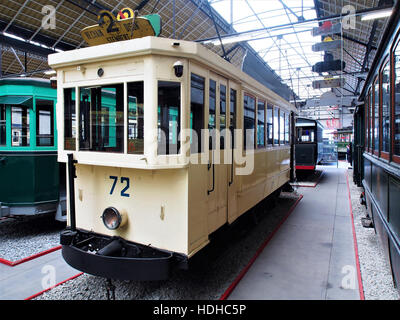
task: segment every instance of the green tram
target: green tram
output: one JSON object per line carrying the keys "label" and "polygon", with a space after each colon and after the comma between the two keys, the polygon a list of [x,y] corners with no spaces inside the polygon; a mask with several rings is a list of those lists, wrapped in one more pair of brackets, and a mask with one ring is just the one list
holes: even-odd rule
{"label": "green tram", "polygon": [[55,218],[60,221],[66,221],[65,198],[65,165],[57,163],[57,150],[56,105],[57,90],[52,87],[49,80],[30,78],[5,78],[0,80],[0,217],[46,214],[56,213]]}

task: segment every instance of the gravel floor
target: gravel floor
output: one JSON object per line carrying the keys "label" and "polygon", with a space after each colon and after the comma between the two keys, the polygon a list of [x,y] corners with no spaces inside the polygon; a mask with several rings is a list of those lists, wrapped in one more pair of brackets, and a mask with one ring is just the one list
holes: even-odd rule
{"label": "gravel floor", "polygon": [[59,235],[61,230],[65,228],[65,224],[54,220],[54,215],[45,215],[41,216],[36,216],[24,217],[16,219],[11,218],[0,220],[0,258],[2,258],[13,262],[59,245]]}
{"label": "gravel floor", "polygon": [[360,204],[359,198],[363,189],[356,186],[353,182],[353,170],[348,170],[349,183],[351,194],[351,199],[359,254],[360,266],[365,298],[367,300],[396,300],[400,299],[398,291],[394,288],[390,269],[389,265],[384,256],[383,249],[379,241],[379,237],[375,233],[374,229],[364,228],[361,223],[361,218],[366,216],[367,211],[365,206]]}
{"label": "gravel floor", "polygon": [[[217,235],[215,240],[193,258],[189,270],[185,271],[179,270],[173,271],[170,279],[166,281],[150,282],[115,281],[116,289],[115,293],[118,300],[153,300],[164,299],[169,300],[194,299],[215,300],[221,296],[266,239],[286,215],[290,208],[300,196],[296,193],[283,193],[276,201],[266,201],[254,209],[257,218],[255,220],[253,214],[247,214],[231,227]],[[95,300],[106,299],[105,279],[85,274],[53,289],[36,298],[42,300],[69,300],[73,299],[82,300]]]}

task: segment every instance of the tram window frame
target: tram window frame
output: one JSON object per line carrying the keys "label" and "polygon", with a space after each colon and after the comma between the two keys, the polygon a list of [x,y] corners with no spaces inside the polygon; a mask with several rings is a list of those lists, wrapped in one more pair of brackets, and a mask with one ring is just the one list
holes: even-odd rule
{"label": "tram window frame", "polygon": [[76,105],[76,101],[77,91],[75,87],[71,88],[64,88],[64,137],[63,141],[64,145],[64,150],[69,150],[76,151],[77,128]]}
{"label": "tram window frame", "polygon": [[[79,87],[80,104],[79,113],[79,151],[110,153],[124,153],[125,133],[124,134],[125,120],[125,110],[124,105],[125,95],[123,83],[113,83],[90,87]],[[102,101],[109,97],[111,104],[107,105]],[[81,99],[87,97],[86,105]],[[113,119],[115,120],[115,125],[112,125]],[[90,95],[86,94],[90,91]],[[111,134],[115,133],[115,137]],[[85,91],[84,95],[81,94]]]}
{"label": "tram window frame", "polygon": [[[243,98],[243,132],[244,143],[243,150],[256,150],[256,126],[257,122],[256,115],[256,97],[250,94],[245,92]],[[253,133],[248,135],[253,139],[248,143],[247,139],[248,133],[247,135],[247,130],[253,130]],[[250,101],[254,101],[252,109],[250,106]],[[250,114],[253,113],[253,117],[249,117]],[[246,117],[246,108],[248,112]]]}
{"label": "tram window frame", "polygon": [[1,104],[0,107],[0,146],[6,146],[7,144],[7,140],[6,135],[7,131],[6,112],[6,106],[5,104]]}
{"label": "tram window frame", "polygon": [[[31,120],[30,113],[31,109],[29,106],[19,105],[11,105],[11,147],[15,148],[16,147],[31,147]],[[21,135],[14,135],[19,131],[14,131],[15,126],[14,122],[14,114],[18,113],[18,111],[13,111],[19,109],[21,110]],[[17,145],[17,141],[22,141]],[[15,130],[18,130],[18,125],[17,127]],[[25,124],[23,122],[25,118]],[[25,135],[23,134],[25,130]]]}
{"label": "tram window frame", "polygon": [[[266,147],[266,101],[261,99],[257,99],[257,131],[256,129],[257,135],[257,149],[261,149]],[[261,127],[262,129],[262,135],[259,133]],[[260,118],[262,118],[262,121],[260,121]]]}
{"label": "tram window frame", "polygon": [[[272,104],[268,103],[267,104],[266,117],[267,117],[266,121],[267,127],[267,131],[266,129],[267,135],[267,145],[269,146],[273,146],[274,142],[274,130],[273,132],[274,124],[274,107]],[[269,112],[267,111],[270,111],[270,119],[268,114]],[[271,122],[268,121],[270,120]]]}
{"label": "tram window frame", "polygon": [[[398,130],[399,132],[398,134],[400,137],[400,100],[399,102],[399,106],[396,108],[396,80],[397,74],[396,69],[396,51],[400,49],[400,39],[397,39],[395,44],[391,53],[392,69],[392,74],[391,72],[392,78],[391,83],[393,90],[391,90],[392,95],[391,99],[392,103],[391,108],[391,148],[392,160],[400,165],[400,138],[399,136],[398,143],[398,148],[396,148],[396,109],[399,109],[397,115],[399,118]],[[400,72],[400,65],[399,67],[399,74]],[[400,73],[398,77],[400,78]],[[400,63],[400,58],[399,61]],[[400,84],[400,79],[399,81]]]}
{"label": "tram window frame", "polygon": [[[49,147],[54,146],[54,101],[46,99],[36,99],[35,103],[36,107],[36,146],[41,147]],[[39,113],[42,111],[49,112],[50,126],[50,132],[46,133],[39,133],[43,129],[42,126],[43,123],[40,118],[41,114]],[[43,139],[47,139],[48,143],[42,143]],[[42,105],[42,103],[46,103]]]}
{"label": "tram window frame", "polygon": [[[127,108],[126,122],[127,128],[127,137],[126,137],[128,145],[127,154],[144,154],[144,81],[134,81],[130,82],[127,82],[126,90]],[[135,101],[130,102],[130,97],[135,98]]]}
{"label": "tram window frame", "polygon": [[[181,140],[180,136],[181,132],[181,105],[182,89],[181,82],[175,81],[159,80],[157,83],[157,88],[158,124],[158,147],[157,151],[158,155],[178,155],[181,150]],[[161,95],[160,88],[164,88],[165,87],[170,89],[166,89],[168,94],[179,92],[178,96],[168,96],[165,102],[161,103]],[[164,137],[169,137],[166,139],[160,139],[160,133],[163,129],[165,133]],[[177,111],[177,115],[175,115],[175,120],[173,113],[170,112],[173,110]],[[167,120],[168,125],[164,124]],[[171,126],[173,130],[171,135]],[[163,84],[163,87],[159,86]]]}
{"label": "tram window frame", "polygon": [[280,140],[280,108],[276,106],[274,106],[273,119],[273,127],[274,131],[273,132],[273,144],[275,145],[279,145],[280,143],[279,138]]}
{"label": "tram window frame", "polygon": [[[190,136],[190,149],[192,154],[202,153],[204,150],[202,138],[202,131],[204,128],[204,119],[205,115],[204,108],[205,104],[206,82],[206,77],[197,74],[192,71],[190,81],[190,119],[189,117],[191,131]],[[197,102],[193,100],[194,94],[194,89],[198,89],[202,94],[202,102]],[[193,87],[194,82],[195,78],[199,78],[196,80],[202,81],[202,88],[201,86],[197,88]],[[197,133],[197,142],[193,138],[193,132]]]}
{"label": "tram window frame", "polygon": [[224,84],[220,83],[219,88],[219,100],[220,104],[219,121],[220,128],[219,126],[220,136],[220,150],[224,150],[225,148],[225,134],[223,131],[227,129],[227,96],[228,88],[226,84]]}
{"label": "tram window frame", "polygon": [[[389,59],[385,59],[380,70],[379,85],[380,112],[380,156],[386,160],[389,160],[390,148],[390,139],[391,135],[390,120],[391,94],[391,67]],[[386,108],[384,108],[384,94],[383,87],[385,83],[387,87],[386,92],[387,99]],[[384,72],[386,72],[388,77],[384,83]],[[385,127],[385,117],[389,121]],[[387,109],[386,116],[384,114],[384,109]]]}
{"label": "tram window frame", "polygon": [[378,76],[375,76],[375,78],[373,84],[373,154],[379,156],[380,144],[380,134],[379,136],[380,130],[380,106],[379,91],[379,87]]}

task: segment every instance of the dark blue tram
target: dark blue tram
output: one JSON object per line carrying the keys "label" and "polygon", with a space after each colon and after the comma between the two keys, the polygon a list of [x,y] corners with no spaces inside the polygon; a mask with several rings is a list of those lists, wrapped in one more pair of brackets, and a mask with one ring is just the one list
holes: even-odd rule
{"label": "dark blue tram", "polygon": [[368,212],[368,217],[362,221],[364,226],[373,226],[381,241],[387,258],[390,263],[395,286],[400,289],[400,2],[397,2],[387,28],[384,34],[359,99],[363,103],[357,107],[354,116],[354,182],[365,188],[365,195]]}

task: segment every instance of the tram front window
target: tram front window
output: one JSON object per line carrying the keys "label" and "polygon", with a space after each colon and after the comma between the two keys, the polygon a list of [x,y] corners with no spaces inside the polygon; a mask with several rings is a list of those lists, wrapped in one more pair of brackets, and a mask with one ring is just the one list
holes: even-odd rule
{"label": "tram front window", "polygon": [[53,102],[46,100],[41,100],[37,99],[36,102],[36,137],[37,135],[36,142],[37,146],[54,146],[54,123],[53,118],[54,113]]}
{"label": "tram front window", "polygon": [[5,105],[0,105],[0,146],[2,146],[6,145],[6,116],[5,109],[6,111]]}
{"label": "tram front window", "polygon": [[30,134],[29,130],[30,126],[29,117],[29,108],[25,106],[12,106],[11,111],[11,121],[12,143],[12,147],[30,146]]}
{"label": "tram front window", "polygon": [[128,99],[128,154],[144,154],[144,112],[143,108],[144,98],[144,84],[143,80],[138,82],[127,83]]}
{"label": "tram front window", "polygon": [[80,90],[80,105],[79,120],[80,124],[79,133],[79,148],[83,151],[92,151],[105,152],[122,153],[124,149],[124,95],[123,84],[101,86],[82,88]]}

